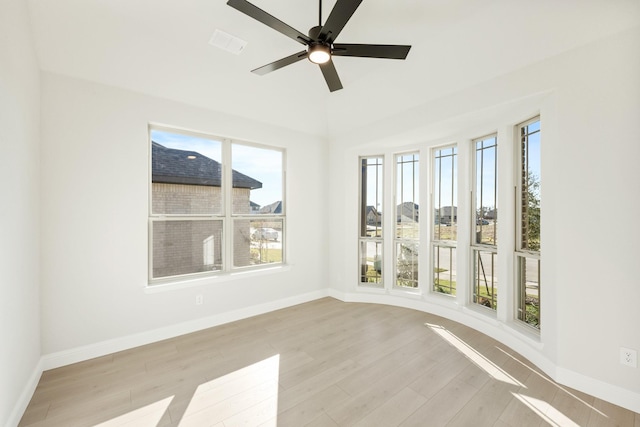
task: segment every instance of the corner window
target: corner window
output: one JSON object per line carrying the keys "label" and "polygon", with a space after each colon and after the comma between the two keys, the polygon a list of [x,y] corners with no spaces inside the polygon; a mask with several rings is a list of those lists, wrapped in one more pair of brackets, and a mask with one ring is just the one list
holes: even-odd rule
{"label": "corner window", "polygon": [[360,190],[359,253],[360,285],[383,287],[383,230],[382,226],[383,196],[383,157],[365,157],[360,159]]}
{"label": "corner window", "polygon": [[473,141],[474,151],[473,165],[472,210],[472,263],[473,278],[472,283],[472,303],[494,310],[497,310],[497,223],[498,219],[497,202],[497,135],[490,135]]}
{"label": "corner window", "polygon": [[432,248],[433,290],[439,293],[455,296],[457,283],[456,265],[457,229],[458,216],[457,207],[457,146],[433,149],[433,186],[432,191],[433,223],[431,243]]}
{"label": "corner window", "polygon": [[419,230],[419,157],[417,153],[398,155],[396,157],[396,213],[395,254],[395,287],[407,289],[418,289]]}
{"label": "corner window", "polygon": [[196,276],[203,276],[235,269],[284,262],[284,154],[282,150],[248,145],[205,135],[152,127],[150,131],[151,155],[149,232],[150,240],[150,284]]}
{"label": "corner window", "polygon": [[532,327],[539,329],[541,324],[540,307],[540,294],[541,290],[540,275],[540,252],[541,236],[540,232],[541,206],[541,138],[540,118],[536,117],[518,126],[518,176],[516,206],[516,287],[517,302],[516,307],[517,319]]}

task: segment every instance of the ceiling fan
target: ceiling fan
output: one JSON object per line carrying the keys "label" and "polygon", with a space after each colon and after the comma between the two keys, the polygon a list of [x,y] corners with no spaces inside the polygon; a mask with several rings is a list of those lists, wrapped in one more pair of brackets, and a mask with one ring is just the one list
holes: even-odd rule
{"label": "ceiling fan", "polygon": [[331,12],[324,25],[322,25],[322,0],[319,0],[319,25],[310,29],[308,35],[302,33],[274,17],[246,0],[228,0],[228,5],[298,42],[306,46],[305,50],[299,52],[253,70],[255,74],[263,75],[299,61],[305,58],[319,65],[328,86],[331,92],[342,89],[342,85],[331,57],[336,56],[362,57],[392,59],[405,59],[411,47],[407,45],[353,44],[334,43],[339,34],[360,4],[363,0],[338,0]]}

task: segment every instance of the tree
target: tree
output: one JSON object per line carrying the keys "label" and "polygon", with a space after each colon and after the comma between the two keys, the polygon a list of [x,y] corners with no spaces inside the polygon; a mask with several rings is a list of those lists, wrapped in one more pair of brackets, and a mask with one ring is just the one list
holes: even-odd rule
{"label": "tree", "polygon": [[523,223],[522,235],[523,239],[523,248],[534,251],[540,251],[540,221],[541,217],[540,202],[540,178],[534,174],[530,169],[527,173],[525,189],[522,194],[523,200],[523,204],[526,214],[522,219]]}

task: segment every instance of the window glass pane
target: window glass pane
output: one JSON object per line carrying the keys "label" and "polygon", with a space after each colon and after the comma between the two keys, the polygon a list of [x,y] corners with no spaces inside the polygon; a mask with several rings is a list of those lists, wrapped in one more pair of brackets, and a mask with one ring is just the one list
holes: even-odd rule
{"label": "window glass pane", "polygon": [[220,214],[222,210],[222,179],[221,156],[221,142],[209,139],[157,130],[151,130],[152,150],[152,205],[151,210],[153,214],[173,214],[180,215],[203,214]]}
{"label": "window glass pane", "polygon": [[398,155],[396,162],[396,234],[396,238],[415,239],[419,238],[419,177],[419,158],[418,154]]}
{"label": "window glass pane", "polygon": [[361,237],[382,237],[382,212],[383,160],[380,156],[373,158],[365,158],[361,159],[361,208],[360,217]]}
{"label": "window glass pane", "polygon": [[475,224],[475,243],[496,246],[497,242],[496,224],[497,220],[497,140],[496,135],[475,141],[475,148],[476,152],[475,161],[475,169],[476,173],[475,180],[474,216]]}
{"label": "window glass pane", "polygon": [[205,272],[220,270],[222,266],[222,244],[223,228],[221,220],[157,220],[152,222],[152,255],[153,259],[152,272],[154,278]]}
{"label": "window glass pane", "polygon": [[517,256],[518,288],[518,300],[517,315],[518,319],[536,328],[540,328],[540,260],[532,257],[521,256]]}
{"label": "window glass pane", "polygon": [[396,245],[396,285],[401,287],[410,288],[418,288],[418,272],[419,244],[416,242],[398,242]]}
{"label": "window glass pane", "polygon": [[445,246],[433,245],[433,252],[434,286],[434,291],[441,293],[452,295],[456,295],[456,248]]}
{"label": "window glass pane", "polygon": [[433,240],[448,240],[453,241],[457,240],[457,147],[449,147],[434,151],[434,187],[433,191],[434,225],[434,229]]}
{"label": "window glass pane", "polygon": [[378,286],[382,286],[382,242],[369,240],[368,241],[362,240],[360,243],[360,283],[365,284]]}
{"label": "window glass pane", "polygon": [[279,218],[262,218],[258,219],[234,219],[234,229],[233,256],[234,263],[234,267],[243,267],[254,265],[283,263],[283,243],[282,239],[283,227],[283,220]]}
{"label": "window glass pane", "polygon": [[474,281],[473,302],[480,305],[496,310],[497,308],[497,253],[494,251],[474,250]]}
{"label": "window glass pane", "polygon": [[265,214],[269,215],[284,214],[283,209],[283,153],[278,150],[260,148],[234,143],[232,147],[232,167],[233,171],[232,210],[232,214]]}
{"label": "window glass pane", "polygon": [[540,251],[540,221],[541,215],[540,206],[541,172],[540,121],[537,120],[527,125],[521,126],[520,130],[521,158],[521,195],[520,200],[521,224],[520,249],[532,251]]}

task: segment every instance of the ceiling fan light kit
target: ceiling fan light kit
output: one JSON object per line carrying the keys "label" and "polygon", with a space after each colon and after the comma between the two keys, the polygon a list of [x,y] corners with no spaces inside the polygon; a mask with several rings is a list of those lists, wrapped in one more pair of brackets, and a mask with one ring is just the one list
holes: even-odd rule
{"label": "ceiling fan light kit", "polygon": [[[341,44],[335,43],[337,37],[363,0],[338,0],[323,26],[320,21],[318,26],[311,28],[308,36],[289,26],[246,0],[228,0],[228,5],[268,26],[299,43],[305,45],[307,49],[253,70],[255,74],[263,75],[299,61],[306,58],[312,62],[319,65],[331,93],[332,92],[343,88],[332,60],[332,56],[364,57],[390,59],[405,59],[411,47],[410,45]],[[321,22],[322,8],[322,0],[319,0],[319,19]]]}
{"label": "ceiling fan light kit", "polygon": [[321,44],[315,44],[309,46],[307,51],[308,53],[308,58],[312,63],[319,64],[323,64],[327,62],[331,59],[331,50],[329,46]]}

